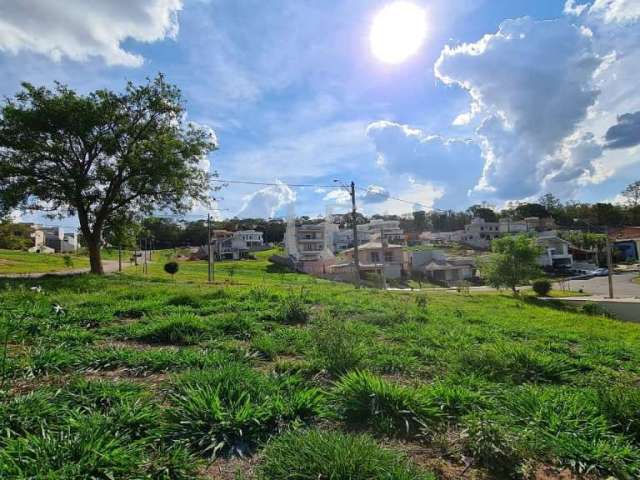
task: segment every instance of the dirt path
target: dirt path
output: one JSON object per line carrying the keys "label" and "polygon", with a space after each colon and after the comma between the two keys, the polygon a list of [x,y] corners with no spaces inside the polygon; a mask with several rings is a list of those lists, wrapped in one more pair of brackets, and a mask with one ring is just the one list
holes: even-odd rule
{"label": "dirt path", "polygon": [[[91,270],[88,266],[84,268],[78,268],[61,271],[45,272],[36,272],[16,274],[0,274],[0,278],[19,279],[23,278],[30,279],[36,279],[45,276],[66,276],[77,275],[87,273]],[[113,273],[118,271],[118,260],[106,260],[102,262],[103,268],[105,273]],[[127,267],[126,266],[125,262],[123,262],[123,268]]]}

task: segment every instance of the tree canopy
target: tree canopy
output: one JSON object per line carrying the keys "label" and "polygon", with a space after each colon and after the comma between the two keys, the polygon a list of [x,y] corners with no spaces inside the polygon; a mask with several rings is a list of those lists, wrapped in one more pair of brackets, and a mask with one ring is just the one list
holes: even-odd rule
{"label": "tree canopy", "polygon": [[516,287],[534,278],[540,274],[540,269],[537,263],[537,259],[542,253],[542,247],[535,243],[535,239],[526,235],[515,235],[494,239],[492,243],[492,254],[480,264],[480,271],[488,284],[497,288],[506,287],[511,288],[515,294]]}
{"label": "tree canopy", "polygon": [[0,203],[2,211],[14,208],[43,211],[60,216],[76,215],[89,252],[92,272],[101,274],[100,245],[105,227],[117,218],[129,218],[165,209],[180,213],[190,209],[194,202],[209,203],[209,173],[199,168],[200,161],[217,147],[215,137],[210,130],[193,124],[185,124],[183,99],[178,88],[166,82],[162,74],[140,85],[128,83],[123,93],[99,90],[86,94],[79,94],[64,85],[56,84],[52,90],[23,83],[23,89],[14,97],[6,100],[0,111]]}

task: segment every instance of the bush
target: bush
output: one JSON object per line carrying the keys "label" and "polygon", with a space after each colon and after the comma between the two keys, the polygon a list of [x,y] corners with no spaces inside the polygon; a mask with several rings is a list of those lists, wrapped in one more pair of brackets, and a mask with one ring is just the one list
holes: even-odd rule
{"label": "bush", "polygon": [[297,324],[305,324],[309,319],[309,310],[303,299],[302,294],[300,295],[290,295],[285,298],[281,306],[280,313],[280,318],[283,323],[292,325]]}
{"label": "bush", "polygon": [[164,271],[169,274],[173,277],[178,271],[179,269],[179,264],[174,261],[170,261],[164,264]]}
{"label": "bush", "polygon": [[404,435],[413,436],[419,433],[431,423],[437,421],[440,416],[438,408],[431,404],[415,390],[388,382],[377,376],[364,371],[356,371],[348,373],[337,382],[331,395],[339,416],[348,423],[371,428],[381,433],[392,435]]}
{"label": "bush", "polygon": [[326,316],[317,323],[313,328],[312,337],[314,341],[314,355],[316,360],[322,368],[333,374],[341,374],[358,367],[361,363],[364,354],[361,343],[359,339],[359,334],[352,326],[352,325],[341,319]]}
{"label": "bush", "polygon": [[266,449],[263,464],[259,467],[258,478],[262,480],[283,480],[298,479],[302,480],[331,479],[370,480],[420,480],[435,479],[432,475],[420,472],[402,456],[392,451],[380,448],[373,439],[365,435],[353,435],[336,432],[326,432],[312,430],[304,432],[289,432],[275,439]]}
{"label": "bush", "polygon": [[550,281],[546,279],[539,279],[532,282],[532,287],[535,293],[539,296],[547,296],[551,290],[552,286]]}
{"label": "bush", "polygon": [[605,317],[610,318],[614,316],[601,306],[596,303],[588,302],[581,306],[581,312],[590,315]]}

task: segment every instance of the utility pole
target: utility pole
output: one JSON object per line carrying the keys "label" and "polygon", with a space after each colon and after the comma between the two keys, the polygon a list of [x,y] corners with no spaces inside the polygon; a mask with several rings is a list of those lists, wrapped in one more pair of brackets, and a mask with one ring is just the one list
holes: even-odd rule
{"label": "utility pole", "polygon": [[609,232],[608,227],[605,231],[606,235],[606,252],[607,260],[608,280],[609,294],[609,298],[614,298],[613,281],[612,277],[613,273],[612,257],[611,246],[609,236]]}
{"label": "utility pole", "polygon": [[354,242],[354,247],[353,251],[354,257],[354,270],[355,287],[360,289],[360,278],[359,255],[358,235],[357,228],[357,215],[356,204],[355,183],[352,181],[350,185],[350,192],[352,204],[352,223]]}
{"label": "utility pole", "polygon": [[213,268],[213,258],[212,254],[211,235],[211,219],[209,213],[207,218],[208,232],[208,243],[207,241],[208,247],[208,283],[213,283],[213,277],[214,273]]}
{"label": "utility pole", "polygon": [[144,243],[144,257],[143,270],[144,274],[147,274],[148,272],[147,257],[148,241],[148,240],[145,236]]}
{"label": "utility pole", "polygon": [[385,247],[384,232],[384,228],[382,225],[380,229],[381,251],[381,279],[382,289],[386,291],[387,285],[386,287],[385,264]]}

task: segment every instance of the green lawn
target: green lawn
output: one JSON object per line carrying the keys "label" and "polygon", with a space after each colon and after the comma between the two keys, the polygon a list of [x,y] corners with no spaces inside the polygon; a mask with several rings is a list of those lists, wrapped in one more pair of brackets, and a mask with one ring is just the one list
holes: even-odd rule
{"label": "green lawn", "polygon": [[74,255],[68,255],[72,262],[71,267],[65,264],[64,254],[46,254],[32,253],[21,251],[0,249],[0,274],[20,273],[49,272],[69,270],[79,268],[88,267],[88,258],[84,256]]}
{"label": "green lawn", "polygon": [[526,296],[493,293],[403,292],[363,290],[284,271],[267,263],[265,251],[252,261],[215,263],[215,285],[207,285],[207,262],[182,262],[174,280],[161,270],[166,257],[157,257],[147,276],[134,268],[122,275],[0,281],[0,338],[7,334],[8,354],[0,397],[0,478],[159,478],[411,480],[445,478],[530,478],[565,468],[597,478],[639,478],[640,463],[640,326],[576,312]]}

